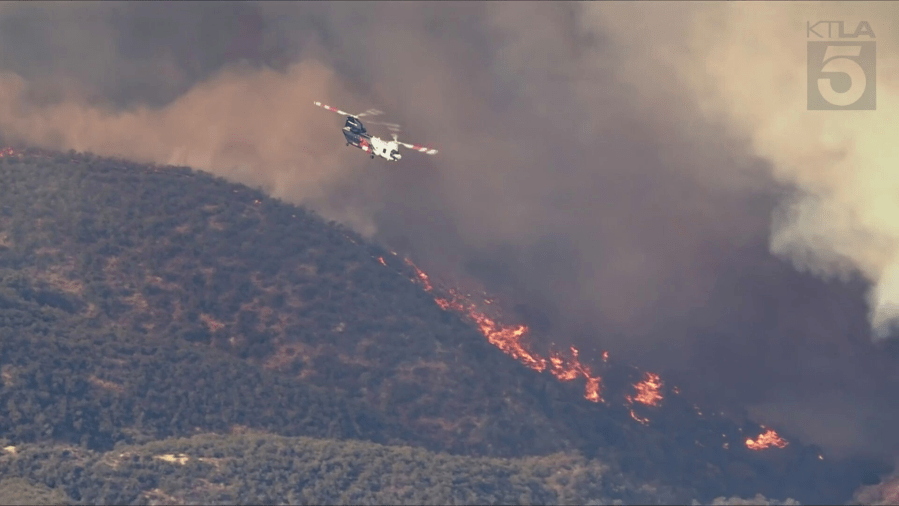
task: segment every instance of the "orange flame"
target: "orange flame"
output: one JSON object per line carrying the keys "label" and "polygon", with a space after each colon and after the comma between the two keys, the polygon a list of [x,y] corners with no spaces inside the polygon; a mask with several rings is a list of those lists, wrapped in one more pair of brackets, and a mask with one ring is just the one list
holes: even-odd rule
{"label": "orange flame", "polygon": [[[538,372],[542,372],[548,369],[551,374],[561,381],[571,381],[581,377],[586,380],[584,397],[593,402],[602,402],[601,391],[602,382],[600,376],[594,376],[591,370],[578,359],[578,349],[571,347],[571,355],[568,359],[556,351],[547,359],[527,349],[522,340],[530,329],[524,325],[504,327],[482,312],[477,307],[468,297],[452,289],[447,289],[445,297],[435,296],[435,302],[443,309],[463,314],[473,321],[489,342],[524,365]],[[425,291],[432,292],[433,287],[428,276],[407,258],[406,263],[414,270]],[[603,355],[605,361],[608,356],[607,352]],[[492,302],[488,299],[487,304]]]}
{"label": "orange flame", "polygon": [[431,292],[432,288],[428,276],[410,261],[411,260],[406,259],[406,263],[410,265],[415,271],[417,276],[422,283],[425,291]]}
{"label": "orange flame", "polygon": [[633,408],[634,401],[649,406],[658,407],[663,399],[660,390],[663,384],[658,374],[645,372],[643,381],[633,385],[636,391],[636,396],[626,395],[625,397],[627,404],[631,406],[629,411],[632,418],[645,426],[649,423],[649,419],[637,415]]}
{"label": "orange flame", "polygon": [[597,377],[591,377],[587,379],[585,390],[585,398],[590,401],[595,402],[602,402],[603,400],[601,396],[601,378]]}
{"label": "orange flame", "polygon": [[638,422],[644,425],[648,425],[650,420],[646,418],[641,417],[635,413],[633,409],[630,409],[629,413],[632,418]]}
{"label": "orange flame", "polygon": [[628,403],[638,402],[650,406],[658,406],[663,399],[663,397],[660,391],[663,383],[660,379],[659,375],[648,372],[644,374],[644,380],[634,385],[634,387],[637,393],[636,396],[626,396]]}
{"label": "orange flame", "polygon": [[782,438],[772,429],[764,427],[762,427],[768,429],[755,440],[748,438],[746,439],[745,444],[749,449],[758,451],[772,447],[783,448],[787,446],[788,442]]}

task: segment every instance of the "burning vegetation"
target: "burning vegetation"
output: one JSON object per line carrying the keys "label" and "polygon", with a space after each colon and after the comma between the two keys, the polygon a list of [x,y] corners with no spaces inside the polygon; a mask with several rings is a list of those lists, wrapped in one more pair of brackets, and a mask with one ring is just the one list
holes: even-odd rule
{"label": "burning vegetation", "polygon": [[754,440],[750,438],[746,439],[745,444],[749,449],[758,451],[773,447],[779,448],[783,448],[787,446],[788,442],[776,433],[773,429],[762,427],[767,430]]}
{"label": "burning vegetation", "polygon": [[[570,346],[570,356],[555,351],[547,358],[543,357],[527,348],[523,341],[529,329],[526,325],[503,326],[480,310],[469,295],[465,295],[454,289],[445,289],[443,295],[434,293],[434,288],[427,274],[406,258],[406,263],[413,269],[424,290],[435,294],[435,301],[442,309],[456,312],[465,316],[473,322],[489,342],[524,365],[538,372],[548,371],[559,380],[567,382],[580,378],[585,379],[585,388],[584,397],[591,402],[603,402],[601,377],[593,373],[589,367],[579,361],[577,348]],[[607,361],[609,352],[603,352],[603,360]]]}
{"label": "burning vegetation", "polygon": [[[436,287],[428,275],[407,258],[404,262],[413,269],[415,276],[412,281],[419,283],[425,291],[430,293],[440,308],[462,315],[473,323],[489,342],[530,369],[540,372],[547,371],[560,381],[568,382],[581,378],[585,381],[584,398],[593,402],[606,402],[603,396],[603,379],[580,361],[578,348],[571,346],[568,353],[551,352],[547,358],[529,348],[526,341],[529,329],[526,325],[504,326],[479,308],[484,305],[491,305],[493,301],[485,297],[480,307],[471,295],[452,288]],[[639,407],[659,408],[664,400],[663,388],[665,384],[657,373],[644,372],[641,380],[633,384],[633,393],[624,396],[625,405],[632,419],[641,424],[648,426],[650,419],[637,413]],[[783,448],[789,444],[772,429],[763,427],[766,431],[755,439],[748,438],[744,441],[748,448],[755,451],[773,448]],[[603,351],[601,355],[604,364],[609,361],[609,351]],[[704,416],[699,407],[693,405],[697,415]],[[679,388],[675,386],[670,389],[675,394],[680,394]],[[378,257],[379,264],[386,265],[383,257]],[[722,446],[727,450],[730,445],[725,442]]]}
{"label": "burning vegetation", "polygon": [[627,400],[631,403],[636,402],[649,406],[659,406],[663,398],[661,391],[663,383],[660,379],[659,375],[648,372],[644,374],[644,380],[634,385],[637,394],[634,396],[626,396]]}
{"label": "burning vegetation", "polygon": [[658,374],[646,372],[643,380],[633,385],[636,392],[635,396],[630,395],[624,396],[630,408],[630,416],[635,420],[644,425],[648,424],[649,420],[636,414],[634,410],[634,403],[637,403],[653,407],[658,407],[663,399],[661,391],[663,384]]}

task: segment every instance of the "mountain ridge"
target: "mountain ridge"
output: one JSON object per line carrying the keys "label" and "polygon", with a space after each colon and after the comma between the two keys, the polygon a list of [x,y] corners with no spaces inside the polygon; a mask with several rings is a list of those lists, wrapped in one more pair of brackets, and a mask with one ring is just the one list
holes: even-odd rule
{"label": "mountain ridge", "polygon": [[[532,372],[489,343],[467,319],[443,308],[414,281],[415,272],[384,248],[333,222],[249,188],[185,168],[151,166],[85,154],[6,149],[0,162],[0,293],[4,306],[4,403],[17,400],[30,411],[0,417],[4,433],[14,434],[13,445],[36,444],[49,438],[83,445],[92,451],[242,426],[286,436],[362,440],[388,445],[403,444],[465,457],[520,458],[566,453],[597,461],[615,462],[625,474],[649,481],[656,475],[672,486],[672,498],[709,500],[722,495],[793,497],[809,502],[849,496],[870,467],[847,475],[847,465],[821,460],[820,449],[792,440],[786,448],[752,452],[740,443],[762,432],[758,424],[697,417],[695,407],[669,393],[648,427],[636,422],[626,406],[591,403],[583,398],[583,384],[560,383],[550,374]],[[634,384],[634,371],[617,364],[603,370],[603,383],[617,399]],[[51,404],[55,410],[41,430],[23,420]],[[76,394],[92,392],[82,407],[69,406]],[[57,374],[37,366],[60,363]]]}

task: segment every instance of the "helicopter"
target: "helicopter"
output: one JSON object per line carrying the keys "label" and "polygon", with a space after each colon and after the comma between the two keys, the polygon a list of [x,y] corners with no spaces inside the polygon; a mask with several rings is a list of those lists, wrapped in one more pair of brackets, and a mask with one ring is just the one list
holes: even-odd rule
{"label": "helicopter", "polygon": [[369,154],[372,159],[377,156],[389,161],[399,161],[402,157],[399,150],[400,146],[429,155],[437,154],[438,150],[430,148],[398,141],[397,134],[400,126],[394,123],[374,122],[369,122],[369,124],[385,125],[392,133],[392,141],[384,140],[376,136],[372,136],[366,129],[359,118],[379,115],[384,113],[375,109],[371,109],[359,114],[351,114],[331,106],[315,101],[314,104],[327,110],[346,116],[346,122],[343,128],[343,134],[346,140],[347,146],[354,146]]}

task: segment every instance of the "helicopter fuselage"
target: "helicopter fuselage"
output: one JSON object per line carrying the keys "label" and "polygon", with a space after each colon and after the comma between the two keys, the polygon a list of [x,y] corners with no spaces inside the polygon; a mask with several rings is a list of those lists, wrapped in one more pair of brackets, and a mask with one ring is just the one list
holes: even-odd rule
{"label": "helicopter fuselage", "polygon": [[361,122],[356,118],[348,117],[343,133],[348,145],[351,145],[367,153],[373,158],[377,156],[389,161],[399,161],[401,158],[396,141],[386,141],[368,134]]}

